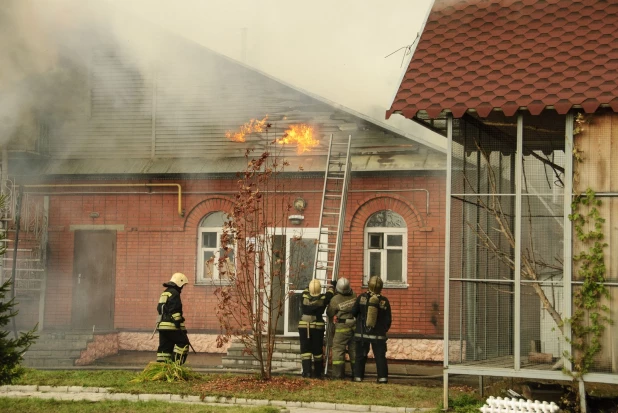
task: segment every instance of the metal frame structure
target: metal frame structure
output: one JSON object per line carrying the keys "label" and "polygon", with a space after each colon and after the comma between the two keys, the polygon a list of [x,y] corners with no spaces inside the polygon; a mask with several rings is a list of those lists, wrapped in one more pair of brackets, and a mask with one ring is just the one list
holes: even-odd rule
{"label": "metal frame structure", "polygon": [[[325,284],[330,280],[337,279],[343,235],[348,191],[351,175],[351,159],[350,155],[351,135],[348,136],[345,142],[335,142],[335,138],[331,134],[329,145],[324,181],[319,222],[319,242],[315,252],[314,267],[315,278],[319,279]],[[325,253],[326,260],[320,259],[320,253]],[[335,242],[329,239],[334,234]],[[343,151],[337,152],[337,148],[342,148]]]}
{"label": "metal frame structure", "polygon": [[[521,301],[522,286],[531,281],[522,280],[522,188],[524,141],[524,118],[522,114],[517,115],[517,136],[515,159],[515,173],[512,177],[515,185],[514,201],[513,234],[515,238],[515,246],[513,250],[514,267],[512,283],[513,300],[511,309],[512,325],[512,367],[508,368],[489,362],[481,364],[469,363],[451,363],[449,351],[449,347],[457,333],[451,325],[451,317],[456,314],[456,309],[451,307],[452,282],[462,280],[451,278],[452,266],[456,262],[451,262],[452,235],[454,211],[453,206],[453,161],[454,121],[450,113],[447,119],[447,156],[446,213],[444,293],[444,366],[443,374],[444,406],[448,408],[449,375],[458,374],[478,376],[482,384],[482,376],[487,376],[572,381],[572,377],[560,370],[551,370],[527,366],[523,369],[521,357],[522,328]],[[562,260],[564,264],[561,286],[563,296],[561,313],[563,320],[572,316],[571,300],[573,288],[578,282],[572,279],[572,224],[569,219],[573,190],[573,160],[571,154],[573,150],[573,131],[574,117],[571,113],[566,116],[565,127],[564,191],[562,197],[562,221],[564,240]],[[587,373],[580,385],[580,392],[583,387],[583,381],[618,384],[618,373]],[[564,328],[565,352],[570,353],[571,330],[566,322]],[[500,281],[479,278],[470,278],[465,280],[478,283]],[[565,369],[570,371],[572,367],[567,357],[562,357]]]}

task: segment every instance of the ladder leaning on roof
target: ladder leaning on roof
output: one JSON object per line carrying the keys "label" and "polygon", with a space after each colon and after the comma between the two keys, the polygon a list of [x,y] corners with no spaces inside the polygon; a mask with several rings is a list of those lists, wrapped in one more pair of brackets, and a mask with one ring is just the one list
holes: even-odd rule
{"label": "ladder leaning on roof", "polygon": [[345,140],[336,140],[331,133],[329,145],[322,198],[322,203],[319,222],[319,237],[314,260],[314,277],[320,280],[324,287],[331,281],[338,279],[338,271],[344,227],[347,196],[351,172],[350,148],[351,142],[351,135]]}
{"label": "ladder leaning on roof", "polygon": [[[314,277],[320,280],[325,288],[330,280],[338,279],[338,273],[345,219],[347,196],[351,173],[351,162],[350,157],[351,135],[348,136],[347,141],[336,140],[331,133],[329,144],[325,175],[321,210],[319,222],[319,237],[314,260]],[[324,375],[328,370],[328,360],[334,332],[334,326],[329,320],[326,331],[325,340],[325,354]]]}

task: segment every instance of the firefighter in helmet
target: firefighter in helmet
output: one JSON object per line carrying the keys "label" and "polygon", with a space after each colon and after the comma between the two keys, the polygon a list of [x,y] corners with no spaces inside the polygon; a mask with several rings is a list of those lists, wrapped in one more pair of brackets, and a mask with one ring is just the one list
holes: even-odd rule
{"label": "firefighter in helmet", "polygon": [[353,306],[356,300],[356,295],[351,288],[348,279],[342,277],[337,280],[336,287],[336,294],[332,299],[327,309],[327,314],[328,318],[334,325],[334,331],[332,345],[332,378],[345,379],[345,354],[348,353],[353,372],[355,360],[355,344],[352,340],[354,335],[355,325],[355,319],[351,312]]}
{"label": "firefighter in helmet", "polygon": [[[323,317],[324,312],[334,294],[333,290],[335,282],[328,289],[326,293],[322,293],[322,287],[319,279],[314,279],[310,281],[308,288],[303,291],[302,303],[301,307],[302,311],[302,315],[298,325],[300,342],[300,347],[302,363],[302,376],[307,377],[322,378],[323,368],[323,344],[325,329],[325,323]],[[313,374],[311,374],[312,368],[313,363]]]}
{"label": "firefighter in helmet", "polygon": [[187,277],[181,273],[174,273],[169,281],[162,285],[167,288],[160,296],[159,302],[157,306],[157,311],[162,320],[158,322],[157,329],[159,333],[159,346],[157,352],[157,362],[173,361],[182,364],[185,362],[189,351],[189,342],[185,325],[184,324],[183,310],[180,295],[184,286],[189,283]]}
{"label": "firefighter in helmet", "polygon": [[381,293],[383,282],[379,276],[372,276],[368,283],[368,291],[358,296],[351,311],[356,320],[356,330],[354,336],[356,348],[354,371],[354,381],[360,381],[364,380],[365,366],[370,347],[373,351],[376,364],[378,383],[388,383],[388,369],[386,357],[387,347],[387,333],[390,328],[392,320],[390,302]]}

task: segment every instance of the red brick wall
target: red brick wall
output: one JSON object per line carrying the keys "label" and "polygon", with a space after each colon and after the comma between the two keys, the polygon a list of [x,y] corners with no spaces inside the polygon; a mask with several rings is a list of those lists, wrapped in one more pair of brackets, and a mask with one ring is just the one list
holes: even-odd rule
{"label": "red brick wall", "polygon": [[[69,326],[71,321],[71,292],[73,264],[73,233],[69,225],[124,225],[124,231],[117,231],[116,255],[114,327],[118,329],[147,330],[152,329],[156,313],[155,308],[164,283],[175,272],[184,272],[191,281],[195,279],[197,256],[197,227],[204,216],[213,211],[230,211],[236,180],[187,180],[172,182],[181,184],[183,192],[182,201],[186,216],[182,217],[177,213],[178,198],[173,187],[160,187],[147,189],[139,188],[97,187],[98,192],[135,192],[127,193],[51,195],[49,214],[49,253],[45,324],[49,327]],[[349,195],[339,275],[348,277],[355,291],[362,292],[363,261],[363,232],[366,219],[374,212],[383,209],[390,209],[404,217],[408,228],[408,289],[384,289],[384,293],[392,303],[394,318],[392,335],[437,337],[442,335],[442,309],[444,254],[445,176],[428,174],[416,176],[378,177],[353,177]],[[215,299],[213,286],[189,285],[182,294],[188,329],[218,331],[219,324],[214,313]],[[299,188],[291,197],[302,196],[307,202],[303,226],[316,228],[318,224],[323,180],[305,178],[289,184],[287,188]],[[90,212],[99,212],[99,218],[90,218]],[[373,192],[393,189],[402,190],[397,192]]]}

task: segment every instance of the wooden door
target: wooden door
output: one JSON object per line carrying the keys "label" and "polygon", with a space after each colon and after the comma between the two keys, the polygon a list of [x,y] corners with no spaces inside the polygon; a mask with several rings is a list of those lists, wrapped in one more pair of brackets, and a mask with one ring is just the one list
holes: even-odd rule
{"label": "wooden door", "polygon": [[75,232],[74,243],[72,319],[72,328],[80,329],[108,330],[113,329],[115,273],[115,253],[116,231],[90,231],[84,230]]}

